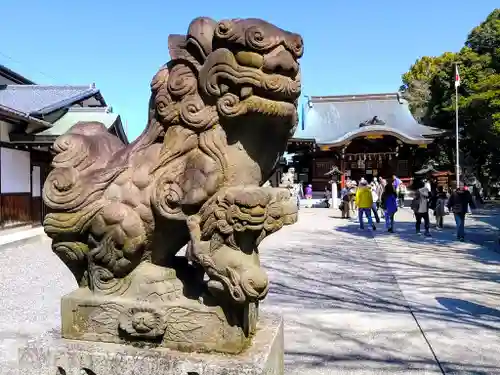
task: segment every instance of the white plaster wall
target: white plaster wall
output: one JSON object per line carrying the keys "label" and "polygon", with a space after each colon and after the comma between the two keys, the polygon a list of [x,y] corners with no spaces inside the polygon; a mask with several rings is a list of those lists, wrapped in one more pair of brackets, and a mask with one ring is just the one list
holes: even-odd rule
{"label": "white plaster wall", "polygon": [[14,125],[11,124],[7,122],[3,121],[0,120],[0,141],[7,142],[11,141],[10,140],[10,136],[9,135]]}
{"label": "white plaster wall", "polygon": [[40,197],[41,195],[41,171],[39,166],[35,166],[33,167],[32,176],[32,196],[35,197]]}
{"label": "white plaster wall", "polygon": [[31,191],[30,168],[30,153],[27,151],[23,151],[14,149],[2,148],[0,150],[0,159],[1,163],[0,167],[1,189],[1,193],[28,193]]}

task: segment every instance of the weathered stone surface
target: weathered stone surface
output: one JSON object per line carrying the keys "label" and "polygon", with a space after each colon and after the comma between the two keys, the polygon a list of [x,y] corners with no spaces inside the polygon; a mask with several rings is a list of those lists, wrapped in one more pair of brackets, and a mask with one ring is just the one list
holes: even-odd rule
{"label": "weathered stone surface", "polygon": [[[120,297],[110,297],[96,294],[85,288],[81,288],[62,298],[62,336],[69,339],[123,343],[132,342],[150,347],[163,347],[185,351],[194,351],[205,352],[216,351],[236,354],[244,350],[250,343],[250,336],[255,333],[258,310],[257,303],[246,305],[245,309],[233,310],[233,314],[237,313],[242,316],[235,317],[227,316],[220,306],[209,306],[197,300],[191,300],[182,296],[171,301],[143,300],[139,305],[135,299]],[[239,327],[232,322],[241,320],[247,323]],[[156,266],[149,264],[144,264],[149,270]],[[182,293],[182,287],[173,293]]]}
{"label": "weathered stone surface", "polygon": [[[63,334],[64,338],[151,344],[201,351],[239,352],[247,345],[255,326],[258,302],[266,297],[269,285],[267,274],[260,265],[258,246],[265,237],[297,221],[297,205],[286,188],[262,187],[272,173],[297,125],[297,103],[301,87],[298,61],[304,51],[301,37],[259,19],[236,19],[217,22],[204,16],[191,21],[186,35],[171,35],[168,39],[171,61],[162,67],[152,80],[148,123],[143,133],[131,145],[124,145],[100,123],[78,123],[54,143],[53,169],[44,184],[43,199],[51,209],[44,222],[45,232],[53,239],[52,248],[74,274],[81,289],[64,298],[62,306]],[[172,311],[182,311],[185,331],[193,336],[170,337]],[[175,255],[189,243],[185,258]],[[96,329],[95,319],[102,324]]]}
{"label": "weathered stone surface", "polygon": [[124,345],[61,339],[58,334],[48,335],[43,338],[29,342],[27,346],[21,349],[19,353],[19,369],[21,374],[30,375],[52,375],[56,374],[75,375],[143,375],[218,375],[222,374],[233,375],[280,375],[284,374],[283,351],[284,340],[283,335],[283,322],[281,316],[264,314],[261,318],[253,340],[254,344],[244,352],[238,355],[187,353],[166,349],[150,349],[136,348],[129,345]]}

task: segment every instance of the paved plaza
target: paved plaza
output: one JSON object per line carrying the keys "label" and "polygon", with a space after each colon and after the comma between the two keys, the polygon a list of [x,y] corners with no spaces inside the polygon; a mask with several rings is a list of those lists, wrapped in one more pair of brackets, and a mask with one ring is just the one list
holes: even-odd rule
{"label": "paved plaza", "polygon": [[[455,242],[450,216],[446,218],[446,229],[426,238],[415,234],[409,209],[397,213],[396,234],[386,233],[381,224],[376,232],[359,230],[355,220],[341,220],[334,209],[301,209],[299,222],[265,239],[261,248],[262,259],[272,282],[271,291],[262,308],[284,314],[285,320],[286,375],[337,374],[500,374],[500,254],[494,251],[498,217],[490,210],[484,210],[469,222],[470,229],[467,243]],[[15,368],[17,348],[30,338],[59,327],[59,297],[77,287],[72,275],[50,250],[49,242],[0,249],[0,374]]]}

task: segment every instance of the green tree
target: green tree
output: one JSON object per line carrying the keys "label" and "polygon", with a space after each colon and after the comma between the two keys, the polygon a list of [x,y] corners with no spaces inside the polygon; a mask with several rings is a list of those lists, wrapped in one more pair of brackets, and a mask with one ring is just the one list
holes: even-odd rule
{"label": "green tree", "polygon": [[500,149],[500,9],[496,9],[478,26],[471,31],[466,40],[462,49],[456,53],[447,52],[437,57],[424,57],[416,61],[402,77],[403,84],[401,88],[403,95],[410,105],[410,110],[417,119],[427,125],[450,131],[438,144],[434,158],[451,168],[454,162],[454,155],[455,103],[456,99],[454,83],[455,63],[459,66],[461,84],[458,90],[459,96],[459,126],[461,137],[461,148],[468,160],[472,160],[475,174],[484,181],[487,175],[497,180],[500,176],[500,158],[498,150]]}

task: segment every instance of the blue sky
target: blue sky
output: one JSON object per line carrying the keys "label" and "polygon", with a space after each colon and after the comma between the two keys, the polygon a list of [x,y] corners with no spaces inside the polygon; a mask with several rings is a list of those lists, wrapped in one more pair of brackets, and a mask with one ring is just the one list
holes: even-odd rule
{"label": "blue sky", "polygon": [[136,138],[146,124],[150,80],[158,68],[169,59],[167,43],[167,35],[185,33],[190,20],[198,16],[209,16],[215,19],[256,17],[268,20],[287,30],[302,34],[305,45],[305,52],[302,62],[303,95],[327,95],[393,92],[401,85],[401,76],[418,57],[459,50],[469,31],[483,20],[498,5],[498,0],[465,1],[435,0],[404,1],[398,0],[313,0],[297,2],[280,0],[218,1],[189,0],[185,1],[149,0],[136,1],[110,0],[99,1],[27,0],[1,0],[2,20],[0,24],[0,63],[41,84],[96,84],[108,102],[127,124],[129,138]]}

